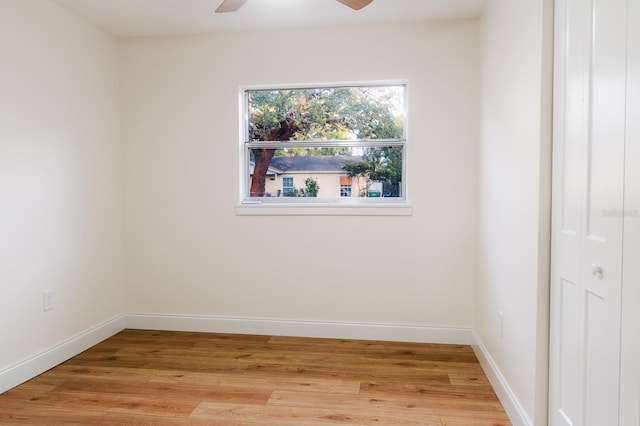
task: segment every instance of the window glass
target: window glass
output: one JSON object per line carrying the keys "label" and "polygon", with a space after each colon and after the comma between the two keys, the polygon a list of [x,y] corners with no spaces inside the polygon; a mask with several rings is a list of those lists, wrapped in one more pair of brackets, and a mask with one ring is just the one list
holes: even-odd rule
{"label": "window glass", "polygon": [[282,195],[285,196],[292,196],[295,188],[293,182],[294,178],[292,177],[283,177],[282,180]]}
{"label": "window glass", "polygon": [[383,202],[385,198],[405,199],[405,191],[405,85],[381,85],[245,90],[245,130],[244,150],[246,169],[242,185],[244,192],[243,199],[259,200],[263,202],[300,202],[311,203],[324,200],[340,202],[369,198]]}

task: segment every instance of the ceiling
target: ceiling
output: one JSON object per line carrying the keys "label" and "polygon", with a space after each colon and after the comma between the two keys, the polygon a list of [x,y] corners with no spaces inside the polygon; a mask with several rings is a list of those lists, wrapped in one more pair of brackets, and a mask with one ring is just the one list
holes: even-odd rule
{"label": "ceiling", "polygon": [[249,0],[237,13],[215,14],[215,10],[222,0],[51,0],[61,6],[119,37],[135,37],[194,34],[224,31],[236,31],[368,24],[450,19],[474,18],[479,16],[486,0],[376,0],[365,8],[357,12],[333,0]]}

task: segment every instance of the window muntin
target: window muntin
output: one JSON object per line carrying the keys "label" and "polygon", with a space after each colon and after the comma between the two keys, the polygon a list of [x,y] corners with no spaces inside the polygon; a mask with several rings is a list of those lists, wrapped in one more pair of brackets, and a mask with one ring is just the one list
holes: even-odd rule
{"label": "window muntin", "polygon": [[[406,157],[405,120],[406,88],[404,84],[376,84],[374,85],[296,88],[248,89],[244,91],[245,108],[244,121],[245,135],[243,146],[245,169],[242,200],[257,202],[358,202],[368,198],[370,202],[405,201],[405,169]],[[352,180],[352,185],[335,184],[344,174]]]}

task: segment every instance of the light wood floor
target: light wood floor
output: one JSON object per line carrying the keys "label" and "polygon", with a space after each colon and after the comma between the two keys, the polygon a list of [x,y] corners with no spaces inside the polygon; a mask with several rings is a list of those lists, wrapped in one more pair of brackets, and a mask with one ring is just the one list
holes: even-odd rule
{"label": "light wood floor", "polygon": [[340,425],[510,425],[509,421],[470,347],[465,346],[216,334],[125,330],[53,369],[21,385],[0,395],[0,424],[55,425],[59,424],[104,425]]}

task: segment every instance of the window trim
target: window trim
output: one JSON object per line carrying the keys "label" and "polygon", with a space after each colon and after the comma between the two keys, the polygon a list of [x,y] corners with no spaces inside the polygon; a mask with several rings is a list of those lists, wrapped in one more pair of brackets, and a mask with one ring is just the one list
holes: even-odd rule
{"label": "window trim", "polygon": [[413,206],[407,202],[386,202],[367,205],[364,203],[351,204],[341,203],[317,203],[302,205],[303,204],[275,203],[264,204],[259,202],[254,203],[246,202],[235,207],[235,214],[238,216],[413,216]]}
{"label": "window trim", "polygon": [[[413,215],[413,208],[409,200],[409,192],[407,183],[408,167],[407,154],[408,150],[409,106],[409,83],[405,80],[382,80],[378,81],[368,81],[304,84],[247,85],[239,88],[239,176],[238,201],[235,210],[236,215],[248,216],[277,215],[322,215],[405,216]],[[397,139],[321,141],[279,141],[275,142],[263,141],[248,142],[248,98],[245,94],[249,91],[268,90],[297,90],[327,88],[358,87],[370,87],[373,86],[404,86],[404,109],[403,138]],[[288,147],[329,147],[352,146],[372,147],[389,146],[401,146],[403,150],[403,170],[401,188],[403,196],[398,198],[365,198],[361,197],[307,198],[278,197],[265,200],[256,198],[246,197],[250,184],[250,179],[246,172],[249,166],[250,159],[248,154],[251,148],[285,148]]]}

